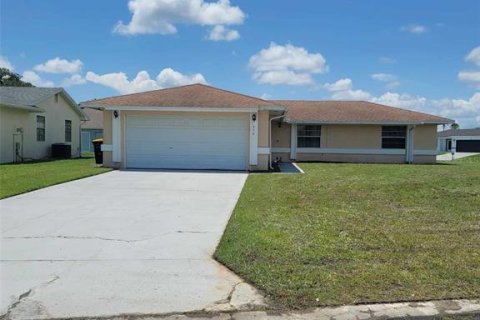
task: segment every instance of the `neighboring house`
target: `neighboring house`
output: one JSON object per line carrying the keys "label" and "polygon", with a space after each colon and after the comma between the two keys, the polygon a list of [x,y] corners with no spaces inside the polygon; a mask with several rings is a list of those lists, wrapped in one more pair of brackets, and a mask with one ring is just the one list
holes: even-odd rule
{"label": "neighboring house", "polygon": [[103,136],[103,111],[101,110],[90,108],[82,108],[82,110],[87,116],[89,119],[81,124],[81,152],[94,152],[93,147],[92,140],[104,137]]}
{"label": "neighboring house", "polygon": [[64,143],[71,145],[71,156],[76,157],[80,155],[80,122],[87,119],[76,103],[64,89],[58,88],[14,87],[0,87],[0,128],[1,136],[0,141],[1,163],[8,163],[42,159],[51,158],[51,146],[55,143]]}
{"label": "neighboring house", "polygon": [[82,105],[104,109],[104,166],[123,168],[210,169],[250,170],[268,170],[272,158],[280,157],[284,161],[323,161],[397,163],[434,163],[436,159],[436,140],[437,124],[453,124],[453,120],[422,113],[360,101],[269,101],[199,84],[185,86],[88,101]]}
{"label": "neighboring house", "polygon": [[437,146],[438,151],[444,151],[451,152],[452,150],[455,152],[480,152],[480,128],[474,128],[472,129],[451,129],[439,132],[437,134],[438,139]]}

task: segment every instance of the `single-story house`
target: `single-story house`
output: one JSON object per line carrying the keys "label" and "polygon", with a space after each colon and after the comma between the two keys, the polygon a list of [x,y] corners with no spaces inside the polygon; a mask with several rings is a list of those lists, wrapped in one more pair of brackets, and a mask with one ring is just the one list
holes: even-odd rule
{"label": "single-story house", "polygon": [[442,131],[437,133],[437,147],[438,151],[442,151],[451,152],[452,150],[455,152],[480,152],[480,128],[474,128],[470,129],[451,129]]}
{"label": "single-story house", "polygon": [[58,143],[69,145],[72,157],[78,157],[80,153],[80,122],[87,119],[76,103],[64,89],[58,88],[14,87],[0,87],[0,121],[1,143],[0,148],[1,154],[0,163],[10,163],[50,158],[52,145]]}
{"label": "single-story house", "polygon": [[103,110],[101,110],[90,108],[82,108],[82,110],[86,115],[88,117],[87,121],[82,122],[81,127],[81,152],[94,152],[93,147],[92,140],[103,138]]}
{"label": "single-story house", "polygon": [[317,161],[395,163],[436,163],[436,139],[437,125],[453,123],[453,120],[427,114],[361,101],[291,101],[285,100],[269,101],[200,84],[184,86],[94,100],[81,104],[104,110],[104,166],[119,168],[207,169],[249,170],[253,171],[268,170],[273,159],[279,158],[283,161]]}

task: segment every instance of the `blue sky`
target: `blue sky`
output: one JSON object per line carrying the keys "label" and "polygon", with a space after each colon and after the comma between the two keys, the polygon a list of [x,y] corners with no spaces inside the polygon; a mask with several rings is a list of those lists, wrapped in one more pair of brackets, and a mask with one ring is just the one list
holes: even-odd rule
{"label": "blue sky", "polygon": [[180,0],[172,2],[166,0],[100,1],[43,1],[3,0],[1,4],[1,65],[10,67],[38,86],[64,86],[77,101],[197,82],[201,82],[243,93],[273,99],[339,99],[368,100],[455,118],[464,127],[480,126],[480,1],[307,1],[234,1]]}

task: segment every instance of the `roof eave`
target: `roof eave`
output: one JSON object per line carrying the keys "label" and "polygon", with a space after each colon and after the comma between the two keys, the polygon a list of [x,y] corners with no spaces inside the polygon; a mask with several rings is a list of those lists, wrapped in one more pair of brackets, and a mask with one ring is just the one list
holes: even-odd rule
{"label": "roof eave", "polygon": [[281,106],[258,106],[246,107],[242,106],[234,107],[200,107],[196,106],[192,107],[182,106],[148,106],[136,105],[138,106],[130,105],[117,106],[111,105],[105,105],[90,103],[82,103],[79,105],[83,108],[93,108],[101,110],[115,110],[126,111],[130,110],[145,111],[203,111],[216,112],[232,111],[241,112],[270,111],[286,111],[286,108]]}
{"label": "roof eave", "polygon": [[260,112],[261,111],[286,111],[287,109],[286,107],[280,106],[262,106],[258,108]]}
{"label": "roof eave", "polygon": [[336,121],[314,120],[300,120],[296,119],[286,118],[285,122],[293,124],[337,124],[360,125],[416,125],[433,124],[437,125],[442,124],[450,124],[455,122],[451,119],[439,120],[426,120],[422,121],[402,120],[396,120],[374,121],[367,121],[369,120],[361,121]]}
{"label": "roof eave", "polygon": [[0,106],[15,109],[19,109],[34,113],[41,113],[45,112],[45,110],[39,107],[33,106],[21,105],[17,105],[1,103]]}

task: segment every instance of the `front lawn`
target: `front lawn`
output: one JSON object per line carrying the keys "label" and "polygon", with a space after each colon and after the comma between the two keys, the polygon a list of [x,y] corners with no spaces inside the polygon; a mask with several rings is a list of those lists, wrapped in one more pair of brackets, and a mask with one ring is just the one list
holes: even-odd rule
{"label": "front lawn", "polygon": [[258,174],[249,176],[238,203],[215,254],[216,259],[262,290],[278,305],[287,308],[300,308],[318,306],[378,302],[480,297],[480,155],[437,165],[397,165],[306,163],[300,164],[305,175],[282,175]]}
{"label": "front lawn", "polygon": [[112,169],[97,167],[93,158],[80,158],[80,159],[60,160],[43,162],[19,164],[8,164],[0,165],[0,199],[60,183],[102,173]]}

